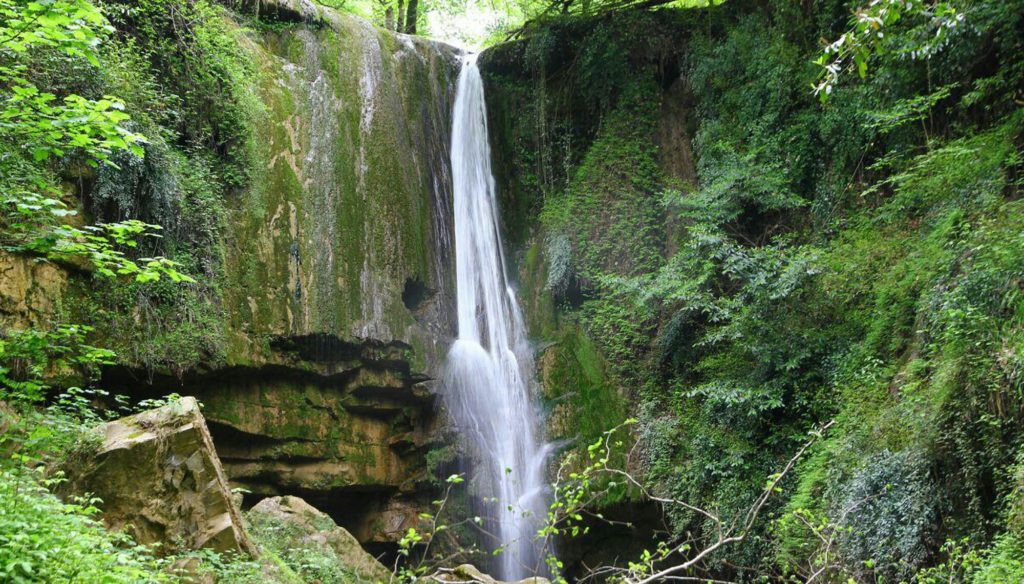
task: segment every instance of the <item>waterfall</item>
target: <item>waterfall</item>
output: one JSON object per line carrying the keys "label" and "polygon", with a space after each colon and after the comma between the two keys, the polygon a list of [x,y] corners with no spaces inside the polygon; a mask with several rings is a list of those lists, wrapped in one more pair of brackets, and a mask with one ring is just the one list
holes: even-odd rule
{"label": "waterfall", "polygon": [[537,526],[546,513],[544,474],[545,449],[537,440],[537,416],[530,394],[533,365],[522,316],[509,283],[502,251],[487,126],[483,84],[474,55],[465,59],[459,78],[454,108],[451,150],[457,278],[458,336],[448,355],[445,377],[446,400],[456,423],[479,454],[480,462],[476,470],[484,496],[497,499],[492,524],[503,550],[499,557],[501,579],[518,579],[544,570],[535,538]]}

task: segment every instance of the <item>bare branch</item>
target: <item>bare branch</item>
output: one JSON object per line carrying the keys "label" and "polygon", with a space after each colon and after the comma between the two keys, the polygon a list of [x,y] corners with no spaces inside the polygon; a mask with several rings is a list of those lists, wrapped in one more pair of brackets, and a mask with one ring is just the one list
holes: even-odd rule
{"label": "bare branch", "polygon": [[650,584],[691,568],[703,559],[724,546],[743,541],[752,529],[759,515],[781,481],[792,469],[801,457],[834,422],[834,420],[829,422],[817,431],[813,432],[811,437],[786,464],[781,472],[775,475],[773,479],[748,511],[742,529],[734,535],[719,538],[715,543],[703,549],[690,559],[680,564],[675,565],[637,580],[626,580],[635,584]]}

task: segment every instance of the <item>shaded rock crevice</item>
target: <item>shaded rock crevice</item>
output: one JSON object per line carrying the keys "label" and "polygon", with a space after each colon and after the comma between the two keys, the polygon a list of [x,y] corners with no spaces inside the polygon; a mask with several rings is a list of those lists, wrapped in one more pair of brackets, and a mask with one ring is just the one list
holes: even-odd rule
{"label": "shaded rock crevice", "polygon": [[137,397],[157,397],[175,392],[195,395],[200,401],[225,472],[232,485],[249,490],[244,500],[247,507],[268,496],[299,495],[329,513],[339,524],[356,534],[360,541],[393,544],[429,504],[435,489],[426,476],[426,454],[440,442],[440,426],[432,377],[415,371],[409,361],[410,347],[401,341],[352,343],[331,335],[316,334],[277,339],[272,346],[275,364],[230,367],[207,372],[192,372],[181,377],[154,375],[121,367],[106,371],[103,386]]}

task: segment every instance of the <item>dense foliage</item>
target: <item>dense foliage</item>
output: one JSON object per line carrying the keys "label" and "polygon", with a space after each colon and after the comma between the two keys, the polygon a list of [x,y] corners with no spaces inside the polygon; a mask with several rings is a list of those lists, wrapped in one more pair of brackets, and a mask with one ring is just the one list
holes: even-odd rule
{"label": "dense foliage", "polygon": [[[178,306],[204,287],[188,274],[203,273],[188,245],[212,245],[220,219],[218,209],[188,201],[188,197],[207,197],[207,203],[245,178],[237,169],[248,163],[232,149],[212,144],[218,133],[181,136],[173,124],[173,107],[188,107],[208,97],[235,102],[210,90],[221,85],[225,72],[192,60],[193,70],[206,72],[206,87],[189,78],[189,88],[203,93],[179,97],[159,87],[142,46],[178,54],[179,45],[155,47],[156,39],[129,32],[127,22],[110,16],[126,17],[128,12],[82,0],[5,0],[0,3],[0,223],[5,270],[35,272],[34,264],[57,261],[96,297],[78,311],[62,307],[51,314],[31,315],[26,323],[8,322],[0,335],[0,577],[4,582],[145,582],[178,581],[171,558],[157,559],[153,550],[135,544],[126,534],[108,532],[96,518],[103,501],[93,498],[60,500],[50,492],[61,480],[53,465],[91,447],[90,427],[103,420],[128,413],[125,399],[94,388],[101,367],[114,364],[115,353],[98,345],[93,327],[67,322],[111,322],[98,318],[95,309],[126,293],[131,305],[153,299],[153,305]],[[215,54],[236,59],[238,42],[227,32],[217,7],[186,1],[161,8],[182,9],[200,32],[176,40],[205,44],[187,54],[201,59]],[[209,115],[220,133],[244,132],[229,106]],[[210,163],[190,164],[188,150],[200,161],[210,152],[227,160],[216,164],[222,176],[211,176]],[[239,564],[212,554],[207,563],[228,574]],[[122,319],[132,319],[125,303],[118,308]],[[5,291],[24,284],[12,278]],[[203,115],[193,109],[189,126]],[[158,222],[170,227],[160,239]],[[149,6],[133,2],[133,12]]]}
{"label": "dense foliage", "polygon": [[69,223],[66,218],[77,213],[64,200],[52,160],[64,156],[95,167],[121,152],[140,157],[144,137],[128,129],[124,103],[110,96],[83,96],[70,89],[53,87],[47,75],[83,64],[94,67],[99,65],[97,46],[110,30],[101,12],[87,1],[25,3],[6,1],[0,4],[0,59],[0,102],[0,188],[3,192],[1,223],[4,227],[3,246],[6,251],[28,252],[56,260],[85,260],[100,276],[133,275],[140,283],[155,280],[166,274],[175,280],[188,279],[175,269],[175,264],[162,257],[137,259],[127,256],[122,248],[135,246],[139,237],[159,228],[136,220],[82,226]]}
{"label": "dense foliage", "polygon": [[78,503],[64,503],[48,491],[49,482],[23,471],[0,469],[0,579],[14,583],[66,581],[128,583],[169,581],[170,577],[161,573],[160,564],[148,550],[136,546],[125,535],[108,533],[96,519],[98,501],[85,501]]}
{"label": "dense foliage", "polygon": [[[545,347],[540,363],[556,438],[591,444],[631,414],[639,419],[629,462],[656,493],[714,510],[722,518],[740,520],[766,481],[816,427],[836,422],[786,479],[750,538],[708,557],[690,574],[735,579],[991,583],[1024,580],[1024,294],[1024,210],[1021,195],[1024,136],[1024,4],[1021,0],[752,2],[542,1],[498,3],[506,18],[486,32],[523,37],[484,55],[508,241],[520,251],[531,332]],[[260,75],[244,28],[287,26],[255,19],[251,2],[199,0],[0,0],[0,248],[35,262],[58,262],[77,276],[55,319],[4,332],[0,340],[0,574],[4,581],[158,581],[172,578],[166,561],[95,521],[99,500],[60,502],[48,490],[57,480],[40,466],[89,446],[79,439],[85,427],[124,411],[123,403],[93,387],[101,367],[117,364],[177,375],[223,361],[222,255],[228,210],[254,179],[254,131],[266,112],[253,92]],[[287,548],[281,525],[254,529],[284,576],[328,581],[344,575],[329,555]],[[376,2],[364,12],[392,29],[422,33],[427,10],[466,11],[467,3]],[[687,507],[673,507],[666,518],[667,542],[705,541],[719,527]],[[259,564],[205,553],[203,563],[228,581],[256,582],[264,576]],[[634,491],[611,488],[595,505],[614,505]]]}
{"label": "dense foliage", "polygon": [[[978,1],[942,4],[876,2],[850,19],[847,3],[742,3],[686,13],[626,14],[553,22],[488,56],[497,141],[512,161],[503,165],[509,238],[545,248],[546,273],[533,306],[554,299],[556,323],[534,327],[544,336],[578,320],[606,357],[620,387],[638,402],[645,459],[640,466],[665,494],[728,514],[744,512],[765,479],[795,448],[807,430],[834,418],[838,423],[788,484],[788,498],[759,536],[709,561],[704,570],[743,579],[774,573],[846,579],[898,581],[943,558],[942,541],[967,537],[967,549],[982,550],[999,532],[1001,551],[1015,545],[1016,532],[1006,510],[1019,494],[1012,469],[1021,444],[1020,343],[1021,204],[1021,3]],[[675,154],[669,115],[683,116],[693,164]],[[889,17],[868,45],[857,45],[881,7],[899,3],[904,19]],[[681,511],[670,522],[679,538],[711,528],[698,515]],[[544,232],[533,238],[521,228],[537,212]],[[845,39],[855,48],[821,47],[820,39]],[[923,43],[943,17],[942,39]],[[866,75],[849,75],[838,54]],[[824,80],[814,61],[835,66]],[[820,535],[834,532],[826,554]],[[830,98],[820,105],[815,86]]]}

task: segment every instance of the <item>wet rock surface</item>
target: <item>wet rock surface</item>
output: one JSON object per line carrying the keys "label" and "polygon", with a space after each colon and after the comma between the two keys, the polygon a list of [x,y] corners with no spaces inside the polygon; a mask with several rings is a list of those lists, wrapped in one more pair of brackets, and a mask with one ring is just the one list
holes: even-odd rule
{"label": "wet rock surface", "polygon": [[228,321],[227,365],[248,366],[278,362],[289,351],[280,344],[295,342],[303,349],[315,348],[317,339],[334,338],[348,344],[405,345],[413,368],[428,373],[437,365],[453,329],[448,317],[453,296],[450,166],[448,160],[451,109],[459,51],[448,45],[377,29],[365,21],[321,8],[321,24],[296,24],[265,33],[252,47],[253,59],[261,67],[257,91],[266,108],[266,119],[258,127],[260,167],[249,191],[228,220],[225,263],[225,305]]}

